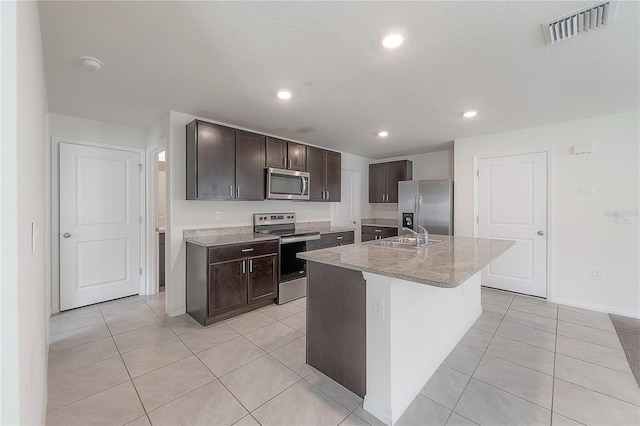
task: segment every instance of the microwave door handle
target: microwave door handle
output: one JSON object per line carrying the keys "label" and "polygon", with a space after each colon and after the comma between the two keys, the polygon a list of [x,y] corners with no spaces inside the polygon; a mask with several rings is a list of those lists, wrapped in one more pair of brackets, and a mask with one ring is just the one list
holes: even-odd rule
{"label": "microwave door handle", "polygon": [[303,176],[301,177],[302,181],[302,190],[300,195],[305,195],[307,188],[307,179]]}

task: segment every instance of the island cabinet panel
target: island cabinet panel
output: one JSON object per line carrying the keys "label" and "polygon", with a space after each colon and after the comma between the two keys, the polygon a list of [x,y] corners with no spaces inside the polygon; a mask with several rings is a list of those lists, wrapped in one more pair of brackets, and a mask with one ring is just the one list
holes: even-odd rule
{"label": "island cabinet panel", "polygon": [[277,256],[278,244],[276,240],[256,243],[232,244],[222,246],[208,247],[187,243],[187,313],[203,325],[208,325],[273,303],[277,289]]}
{"label": "island cabinet panel", "polygon": [[315,201],[338,202],[341,200],[341,154],[339,153],[309,146],[307,149],[307,170],[310,174],[310,180],[309,201]]}
{"label": "island cabinet panel", "polygon": [[361,236],[362,242],[391,237],[398,235],[398,227],[382,226],[366,225],[362,225],[361,232],[362,230]]}
{"label": "island cabinet panel", "polygon": [[266,159],[265,163],[266,167],[280,168],[301,171],[306,171],[307,167],[307,146],[305,145],[268,137],[266,139]]}
{"label": "island cabinet panel", "polygon": [[307,306],[307,363],[361,397],[365,396],[366,390],[366,284],[361,272],[313,262],[307,262],[308,283]]}
{"label": "island cabinet panel", "polygon": [[354,243],[354,231],[344,231],[346,232],[341,232],[321,234],[320,248],[325,248],[346,245]]}
{"label": "island cabinet panel", "polygon": [[264,190],[265,137],[260,135],[198,120],[194,120],[187,125],[186,176],[187,189],[186,199],[191,200],[264,200]]}
{"label": "island cabinet panel", "polygon": [[369,203],[398,203],[398,181],[412,180],[413,176],[412,171],[412,162],[408,160],[401,160],[392,162],[369,164]]}

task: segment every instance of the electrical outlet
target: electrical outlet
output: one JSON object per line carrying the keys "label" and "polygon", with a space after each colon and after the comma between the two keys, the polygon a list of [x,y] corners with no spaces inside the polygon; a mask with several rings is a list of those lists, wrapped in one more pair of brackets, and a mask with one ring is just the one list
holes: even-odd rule
{"label": "electrical outlet", "polygon": [[593,268],[595,269],[592,269],[592,279],[597,280],[602,280],[603,276],[603,274],[601,270],[597,269]]}
{"label": "electrical outlet", "polygon": [[383,319],[384,319],[384,301],[381,299],[377,298],[373,298],[372,301],[372,309],[373,313],[372,314],[374,318]]}
{"label": "electrical outlet", "polygon": [[215,213],[215,219],[217,220],[221,220],[222,218],[222,212],[219,212],[219,211]]}

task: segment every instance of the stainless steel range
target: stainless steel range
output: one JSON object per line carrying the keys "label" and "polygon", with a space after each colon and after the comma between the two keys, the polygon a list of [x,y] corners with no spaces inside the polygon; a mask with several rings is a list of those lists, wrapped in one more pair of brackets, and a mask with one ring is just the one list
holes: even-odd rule
{"label": "stainless steel range", "polygon": [[320,248],[320,233],[314,231],[296,232],[296,213],[258,213],[253,215],[254,233],[270,234],[279,236],[278,264],[278,290],[277,303],[282,304],[306,296],[306,261],[297,258],[297,253]]}

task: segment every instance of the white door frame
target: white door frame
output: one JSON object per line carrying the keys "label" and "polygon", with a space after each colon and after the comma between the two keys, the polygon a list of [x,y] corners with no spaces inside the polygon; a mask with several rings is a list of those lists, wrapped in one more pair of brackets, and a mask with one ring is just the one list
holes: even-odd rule
{"label": "white door frame", "polygon": [[156,294],[159,292],[158,271],[158,234],[156,230],[157,206],[157,182],[158,166],[157,155],[161,152],[166,150],[166,138],[162,138],[161,142],[150,147],[146,150],[147,162],[147,210],[147,247],[146,256],[148,268],[147,278],[145,281],[145,294]]}
{"label": "white door frame", "polygon": [[473,187],[473,204],[474,208],[473,221],[473,235],[478,239],[479,225],[476,219],[479,214],[479,204],[478,200],[479,184],[478,169],[479,171],[479,161],[482,159],[513,156],[527,154],[546,153],[547,161],[547,210],[546,217],[547,221],[546,260],[547,264],[546,273],[547,300],[552,301],[554,298],[551,272],[553,269],[552,258],[555,236],[553,220],[553,207],[552,203],[553,197],[553,152],[551,148],[541,148],[537,149],[514,150],[514,151],[489,153],[480,155],[474,155],[473,160],[473,174],[474,178]]}
{"label": "white door frame", "polygon": [[[51,313],[60,312],[60,250],[59,243],[60,209],[59,200],[60,196],[59,151],[60,143],[64,143],[80,145],[138,153],[143,169],[146,170],[146,157],[145,150],[131,147],[92,142],[58,137],[51,137],[52,144],[51,151],[51,205],[51,249],[52,263]],[[140,264],[142,271],[140,278],[140,294],[147,294],[145,286],[147,272],[146,261],[146,207],[145,197],[146,189],[146,179],[141,177],[139,185],[140,189],[140,197],[141,215],[143,219],[140,235]]]}

